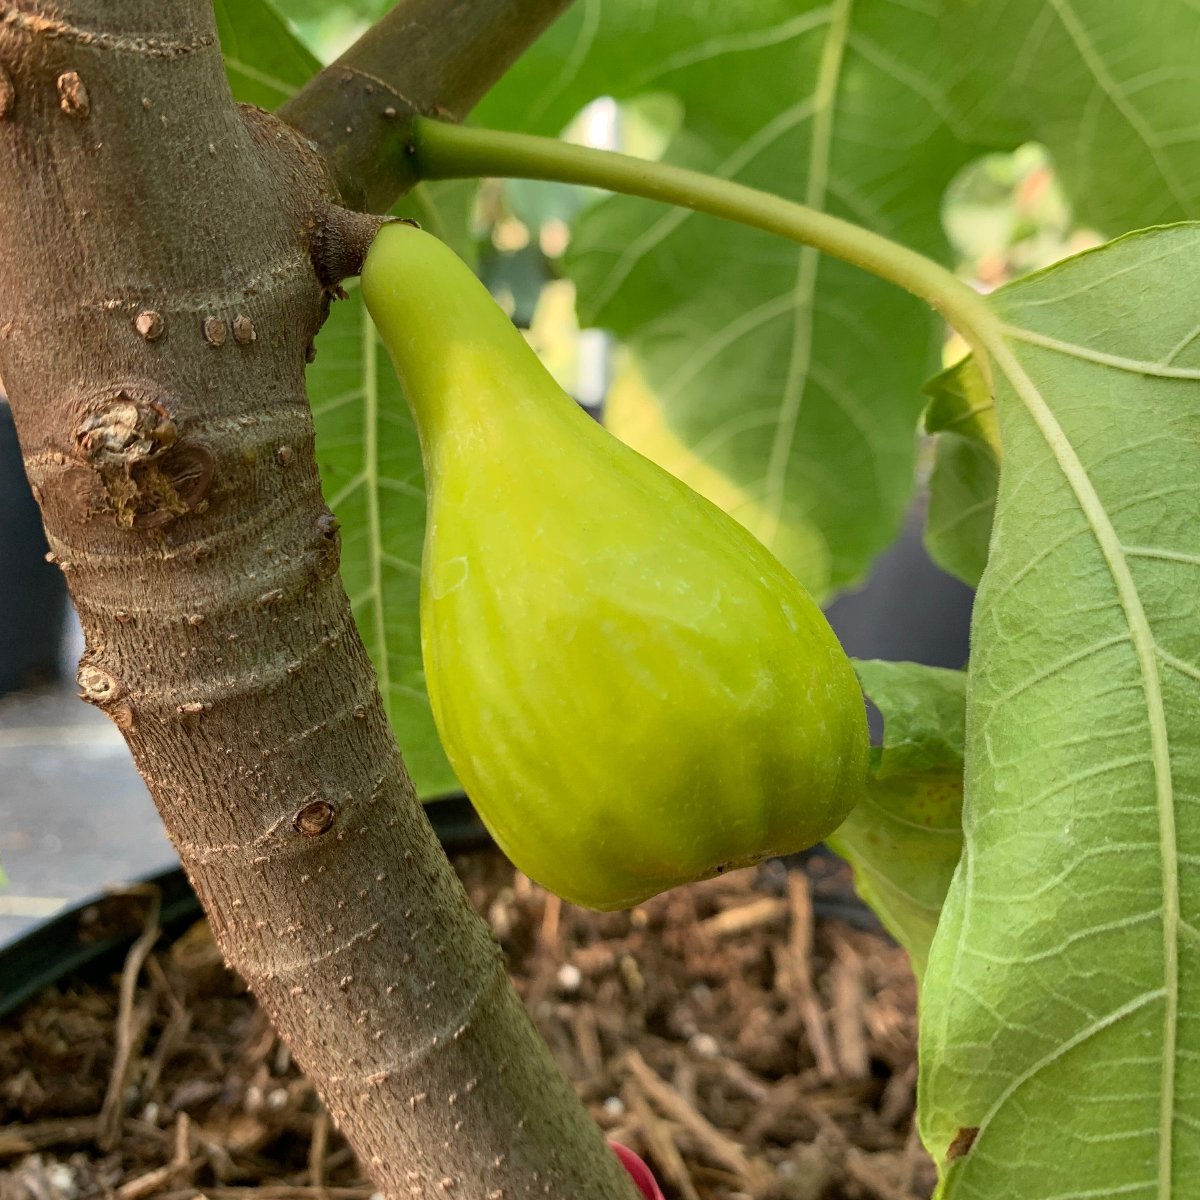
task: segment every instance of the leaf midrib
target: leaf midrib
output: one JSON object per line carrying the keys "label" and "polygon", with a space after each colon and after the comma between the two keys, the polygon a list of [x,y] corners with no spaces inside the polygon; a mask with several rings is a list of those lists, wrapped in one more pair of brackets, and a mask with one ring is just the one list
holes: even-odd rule
{"label": "leaf midrib", "polygon": [[[1046,443],[1077,500],[1114,581],[1140,670],[1146,703],[1156,787],[1163,886],[1163,986],[1120,1008],[1088,1030],[1082,1031],[1057,1051],[1068,1049],[1161,994],[1164,1002],[1162,1070],[1158,1168],[1158,1200],[1171,1200],[1175,1078],[1178,1026],[1178,936],[1180,921],[1177,837],[1168,730],[1158,668],[1159,652],[1123,546],[1084,465],[1037,386],[1006,342],[1007,330],[997,321],[993,327],[980,331],[988,351],[1013,388]],[[1011,1093],[1057,1055],[1035,1064],[1005,1091],[980,1124],[980,1132]]]}
{"label": "leaf midrib", "polygon": [[[799,253],[795,286],[792,348],[764,482],[763,515],[759,536],[769,547],[776,542],[781,524],[788,469],[800,414],[811,371],[816,287],[821,253],[815,246],[804,246]],[[811,210],[822,211],[825,207],[832,158],[835,106],[850,29],[853,0],[835,0],[820,60],[813,100],[813,125],[810,145],[805,203]]]}
{"label": "leaf midrib", "polygon": [[1057,352],[1076,359],[1124,371],[1133,374],[1159,378],[1200,381],[1200,368],[1173,366],[1170,361],[1139,360],[1096,350],[1090,347],[1040,334],[1035,331],[1012,325],[1005,325],[1003,331],[1007,337]]}
{"label": "leaf midrib", "polygon": [[1191,206],[1189,197],[1170,162],[1162,153],[1162,147],[1155,142],[1152,131],[1121,85],[1109,72],[1101,55],[1093,44],[1086,28],[1068,0],[1048,0],[1049,8],[1053,10],[1078,52],[1084,64],[1113,106],[1144,145],[1176,202],[1185,213]]}

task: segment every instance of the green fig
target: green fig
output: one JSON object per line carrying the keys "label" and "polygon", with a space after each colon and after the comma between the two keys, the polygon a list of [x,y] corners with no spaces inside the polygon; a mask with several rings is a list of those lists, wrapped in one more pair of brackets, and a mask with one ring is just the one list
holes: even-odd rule
{"label": "green fig", "polygon": [[426,680],[435,722],[450,762],[496,842],[520,870],[565,899],[603,911],[627,907],[668,888],[812,845],[837,827],[862,794],[868,748],[864,703],[850,663],[813,599],[768,551],[734,520],[606,432],[560,388],[470,269],[436,238],[409,225],[385,224],[370,248],[360,279],[366,304],[395,364],[416,421],[429,496],[421,588],[421,636]]}

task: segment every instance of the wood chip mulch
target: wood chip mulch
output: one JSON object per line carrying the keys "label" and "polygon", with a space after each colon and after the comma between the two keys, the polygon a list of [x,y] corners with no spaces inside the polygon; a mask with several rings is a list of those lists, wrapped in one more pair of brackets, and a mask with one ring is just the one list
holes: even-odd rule
{"label": "wood chip mulch", "polygon": [[[913,1131],[916,1025],[914,983],[904,954],[867,922],[849,894],[846,868],[819,857],[789,868],[777,861],[662,896],[624,914],[595,914],[560,903],[492,854],[479,853],[456,862],[468,893],[501,938],[517,988],[559,1060],[607,1134],[643,1154],[670,1200],[924,1200],[933,1189],[933,1169]],[[203,922],[168,944],[145,937],[114,970],[89,972],[46,993],[0,1027],[0,1200],[370,1200],[376,1194],[240,980],[226,970]]]}

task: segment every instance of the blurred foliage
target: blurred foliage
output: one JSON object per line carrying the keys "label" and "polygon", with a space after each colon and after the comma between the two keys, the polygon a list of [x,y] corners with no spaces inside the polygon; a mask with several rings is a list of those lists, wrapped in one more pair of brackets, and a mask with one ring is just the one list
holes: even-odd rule
{"label": "blurred foliage", "polygon": [[[985,293],[1100,243],[1100,234],[1077,224],[1046,147],[1029,142],[1010,153],[988,154],[965,168],[947,189],[942,217],[957,258],[959,273]],[[973,587],[978,584],[987,561],[999,473],[1001,451],[992,400],[959,335],[949,334],[942,356],[949,368],[930,381],[925,390],[932,399],[925,416],[925,431],[938,435],[925,459],[929,497],[925,542],[930,555],[940,567]]]}
{"label": "blurred foliage", "polygon": [[395,0],[353,0],[349,3],[324,0],[278,0],[277,7],[300,40],[325,64],[337,57],[373,23],[393,7]]}
{"label": "blurred foliage", "polygon": [[1070,255],[1099,244],[1101,238],[1096,232],[1075,227],[1071,207],[1059,183],[1047,149],[1031,142],[1010,153],[989,154],[966,167],[948,187],[943,208],[943,221],[959,262],[959,271],[986,291]]}

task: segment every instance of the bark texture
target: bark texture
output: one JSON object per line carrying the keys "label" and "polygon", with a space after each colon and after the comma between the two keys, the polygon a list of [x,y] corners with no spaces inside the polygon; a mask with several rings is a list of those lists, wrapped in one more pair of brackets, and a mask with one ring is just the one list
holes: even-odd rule
{"label": "bark texture", "polygon": [[277,119],[232,103],[207,0],[67,0],[0,2],[0,366],[54,555],[66,575],[87,636],[79,688],[122,729],[231,964],[243,973],[387,1195],[489,1200],[534,1195],[576,1200],[634,1194],[511,992],[497,948],[473,914],[411,790],[338,576],[338,530],[320,495],[303,374],[306,354],[329,301],[313,261],[328,203],[339,199],[314,146]]}

